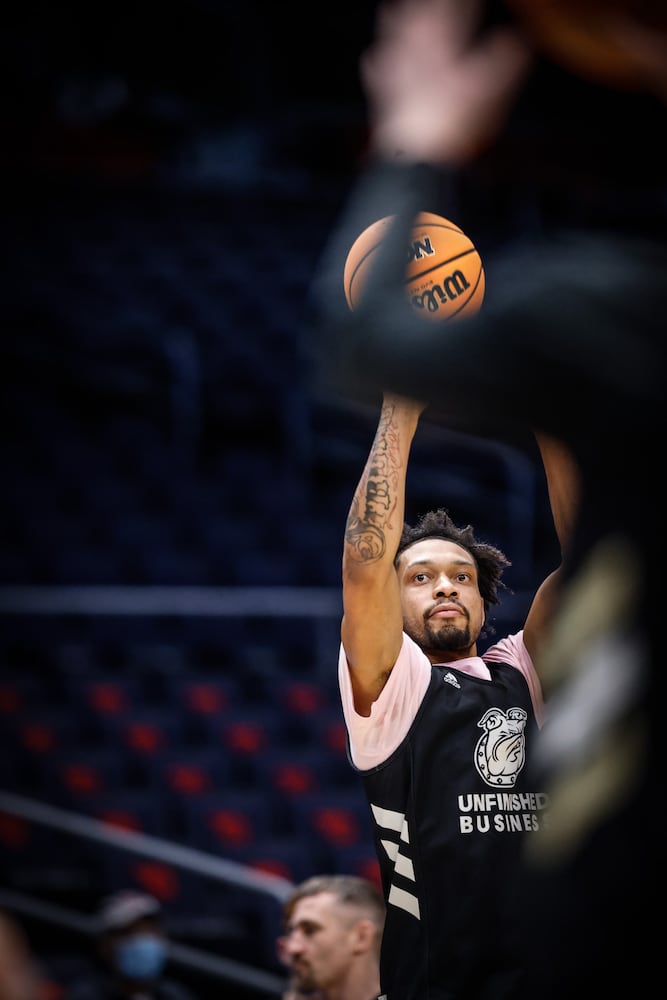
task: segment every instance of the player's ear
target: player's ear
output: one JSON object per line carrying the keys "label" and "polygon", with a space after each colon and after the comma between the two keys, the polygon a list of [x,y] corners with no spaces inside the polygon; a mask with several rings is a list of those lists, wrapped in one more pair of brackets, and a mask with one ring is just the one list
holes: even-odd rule
{"label": "player's ear", "polygon": [[370,919],[362,918],[355,923],[354,928],[354,933],[355,937],[353,950],[354,954],[360,954],[373,948],[376,930],[374,923]]}

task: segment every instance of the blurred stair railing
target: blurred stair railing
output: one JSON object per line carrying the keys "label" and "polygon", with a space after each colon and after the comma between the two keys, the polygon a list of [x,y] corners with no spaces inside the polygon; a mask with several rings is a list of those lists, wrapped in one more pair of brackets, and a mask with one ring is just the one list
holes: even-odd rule
{"label": "blurred stair railing", "polygon": [[0,587],[0,614],[64,614],[125,615],[236,616],[243,615],[335,619],[342,613],[340,588],[314,587],[211,587],[187,586],[111,586],[87,585],[43,586],[37,585]]}
{"label": "blurred stair railing", "polygon": [[[154,837],[113,827],[105,823],[28,798],[0,790],[0,812],[10,814],[70,835],[100,842],[109,846],[140,854],[147,854],[184,869],[249,891],[267,895],[282,904],[293,888],[293,884],[284,878],[250,868],[241,864]],[[268,972],[188,946],[172,942],[169,955],[175,962],[208,974],[280,997],[286,988],[284,980]],[[38,900],[23,894],[0,888],[0,905],[11,911],[39,918],[80,933],[93,934],[93,920],[60,906]]]}

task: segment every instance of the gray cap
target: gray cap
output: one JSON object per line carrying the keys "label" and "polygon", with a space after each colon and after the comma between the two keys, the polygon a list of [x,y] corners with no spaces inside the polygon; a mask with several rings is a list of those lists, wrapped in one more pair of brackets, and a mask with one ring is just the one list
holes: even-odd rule
{"label": "gray cap", "polygon": [[122,890],[108,897],[101,903],[97,916],[97,927],[99,932],[105,932],[123,929],[144,918],[151,917],[159,917],[161,913],[161,904],[155,897],[142,892],[131,890]]}

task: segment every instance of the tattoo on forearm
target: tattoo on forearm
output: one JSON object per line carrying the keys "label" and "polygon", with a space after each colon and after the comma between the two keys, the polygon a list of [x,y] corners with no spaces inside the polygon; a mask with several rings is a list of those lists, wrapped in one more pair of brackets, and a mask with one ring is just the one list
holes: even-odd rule
{"label": "tattoo on forearm", "polygon": [[346,525],[345,540],[352,558],[360,562],[371,562],[382,558],[386,550],[386,529],[391,526],[391,518],[397,504],[397,486],[401,465],[398,431],[393,424],[394,406],[386,406],[383,410],[364,474],[355,493]]}

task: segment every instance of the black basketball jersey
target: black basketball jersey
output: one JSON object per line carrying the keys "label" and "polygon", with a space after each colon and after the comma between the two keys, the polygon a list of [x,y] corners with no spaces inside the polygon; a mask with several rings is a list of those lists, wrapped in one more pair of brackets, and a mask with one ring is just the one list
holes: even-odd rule
{"label": "black basketball jersey", "polygon": [[514,918],[519,892],[512,892],[526,832],[538,829],[544,818],[547,797],[531,785],[526,760],[538,732],[527,683],[519,670],[508,665],[488,663],[491,680],[477,678],[450,666],[433,666],[428,690],[406,738],[386,762],[361,774],[372,815],[375,844],[388,908],[381,957],[382,995],[391,1000],[500,1000],[520,995],[521,944]]}

